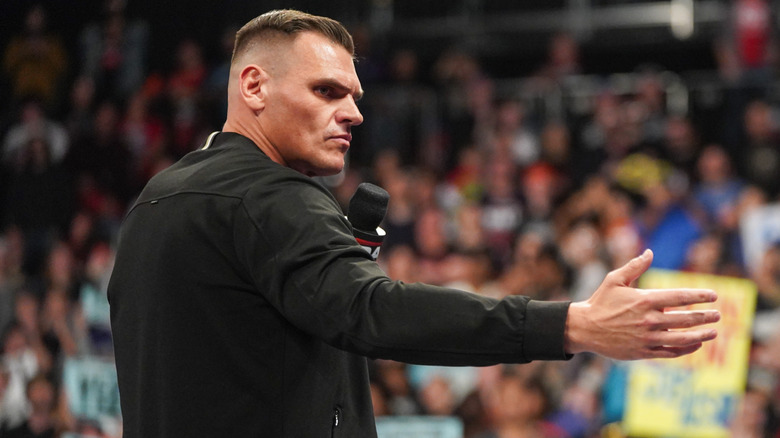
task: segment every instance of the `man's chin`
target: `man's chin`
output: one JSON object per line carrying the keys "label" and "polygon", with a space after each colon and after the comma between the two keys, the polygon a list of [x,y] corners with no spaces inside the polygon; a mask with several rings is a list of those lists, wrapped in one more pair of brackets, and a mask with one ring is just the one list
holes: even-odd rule
{"label": "man's chin", "polygon": [[339,167],[341,168],[335,169],[324,169],[320,171],[315,172],[315,174],[309,176],[313,176],[326,177],[333,176],[338,174],[343,170],[344,166]]}
{"label": "man's chin", "polygon": [[341,165],[337,165],[318,168],[311,168],[301,172],[308,176],[313,177],[324,177],[333,176],[339,174],[344,168],[344,164],[342,160]]}

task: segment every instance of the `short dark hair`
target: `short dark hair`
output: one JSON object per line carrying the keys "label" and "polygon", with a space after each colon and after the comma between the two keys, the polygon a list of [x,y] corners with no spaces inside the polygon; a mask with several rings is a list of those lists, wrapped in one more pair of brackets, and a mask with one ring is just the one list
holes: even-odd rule
{"label": "short dark hair", "polygon": [[234,48],[232,56],[233,62],[255,41],[272,38],[274,36],[282,35],[291,36],[301,32],[310,31],[319,33],[325,36],[335,43],[341,45],[354,57],[354,43],[351,35],[341,23],[330,18],[314,15],[290,9],[268,11],[246,23],[236,34]]}

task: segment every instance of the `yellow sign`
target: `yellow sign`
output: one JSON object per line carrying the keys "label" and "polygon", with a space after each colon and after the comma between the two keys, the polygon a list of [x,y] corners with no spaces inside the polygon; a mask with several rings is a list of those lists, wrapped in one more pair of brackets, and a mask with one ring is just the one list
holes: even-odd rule
{"label": "yellow sign", "polygon": [[728,428],[746,384],[751,334],[756,298],[756,287],[752,281],[737,278],[659,270],[650,270],[641,277],[640,286],[645,289],[706,288],[715,290],[718,294],[717,303],[694,305],[689,308],[717,308],[721,314],[721,319],[715,326],[718,331],[717,339],[707,343],[696,353],[679,358],[630,362],[626,408],[623,423],[626,433],[631,436],[652,437],[700,437],[725,438],[729,436]]}

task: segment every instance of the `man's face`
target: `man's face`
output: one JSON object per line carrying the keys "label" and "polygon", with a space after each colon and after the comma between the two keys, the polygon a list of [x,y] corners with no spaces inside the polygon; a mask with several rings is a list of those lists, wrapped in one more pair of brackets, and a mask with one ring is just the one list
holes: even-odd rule
{"label": "man's face", "polygon": [[351,127],[362,123],[363,118],[355,102],[363,94],[351,55],[345,48],[314,32],[304,32],[296,36],[292,43],[280,46],[290,50],[278,55],[276,66],[268,71],[270,77],[266,87],[266,103],[258,118],[261,130],[289,167],[310,176],[323,176],[337,173],[344,167],[344,158],[351,142]]}

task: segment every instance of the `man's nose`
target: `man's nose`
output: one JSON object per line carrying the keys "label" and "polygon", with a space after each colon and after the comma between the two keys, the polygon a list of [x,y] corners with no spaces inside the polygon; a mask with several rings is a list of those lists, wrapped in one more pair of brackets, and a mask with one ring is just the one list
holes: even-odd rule
{"label": "man's nose", "polygon": [[342,123],[348,123],[352,126],[360,125],[363,121],[363,116],[359,109],[355,100],[352,96],[347,96],[342,107],[337,114],[337,122]]}

